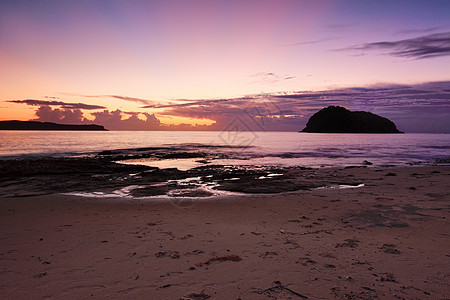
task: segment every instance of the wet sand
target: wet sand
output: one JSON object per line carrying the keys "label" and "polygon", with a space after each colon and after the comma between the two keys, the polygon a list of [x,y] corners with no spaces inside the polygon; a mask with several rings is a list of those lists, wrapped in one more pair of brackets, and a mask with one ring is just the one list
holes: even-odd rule
{"label": "wet sand", "polygon": [[[450,167],[429,166],[402,168],[343,168],[287,171],[290,177],[247,182],[236,190],[241,190],[258,182],[261,187],[273,186],[282,189],[282,183],[292,187],[301,182],[307,182],[304,188],[280,193],[165,200],[128,198],[87,198],[64,195],[44,189],[42,182],[57,177],[42,177],[18,178],[2,183],[0,205],[0,299],[310,299],[450,299],[450,224]],[[355,185],[364,183],[364,187],[343,189],[330,188],[314,189],[318,186],[336,187],[337,182]],[[79,181],[71,181],[77,190]],[[65,181],[65,189],[71,185]]]}

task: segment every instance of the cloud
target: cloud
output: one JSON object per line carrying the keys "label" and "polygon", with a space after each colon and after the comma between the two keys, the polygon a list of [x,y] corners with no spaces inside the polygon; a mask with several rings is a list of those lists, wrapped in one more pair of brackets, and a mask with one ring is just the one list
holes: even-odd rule
{"label": "cloud", "polygon": [[269,83],[274,83],[286,80],[288,80],[296,78],[295,76],[289,75],[280,75],[273,72],[260,72],[250,75],[249,77],[253,78],[257,78],[255,82],[260,83],[266,83],[271,82]]}
{"label": "cloud", "polygon": [[[369,111],[391,119],[400,130],[407,132],[449,132],[450,126],[450,81],[428,82],[414,85],[382,84],[360,87],[352,87],[323,91],[303,91],[248,95],[242,97],[218,99],[179,99],[167,104],[162,105],[156,104],[149,107],[159,109],[158,115],[141,112],[104,109],[91,113],[95,120],[87,120],[80,108],[66,108],[62,107],[54,108],[48,105],[41,105],[36,112],[38,120],[60,123],[83,124],[97,124],[102,125],[111,130],[216,130],[235,129],[235,124],[242,125],[239,130],[288,131],[296,131],[301,130],[312,115],[324,107],[331,105],[337,105],[346,107],[351,110]],[[215,120],[215,124],[209,125],[193,126],[188,124],[172,125],[162,124],[157,115],[168,117],[180,117]],[[38,105],[36,101],[31,104]]]}
{"label": "cloud", "polygon": [[48,106],[41,106],[35,113],[37,117],[36,121],[49,122],[61,123],[66,124],[76,124],[85,122],[82,111],[78,109],[53,109]]}
{"label": "cloud", "polygon": [[134,102],[145,104],[150,105],[148,104],[154,103],[154,101],[145,99],[138,98],[125,96],[115,95],[107,95],[105,96],[110,97],[122,100]]}
{"label": "cloud", "polygon": [[285,47],[293,46],[310,45],[322,43],[332,40],[335,40],[339,38],[335,37],[332,37],[334,38],[329,37],[331,38],[325,38],[317,40],[307,41],[299,42],[295,43],[285,44],[279,45]]}
{"label": "cloud", "polygon": [[450,32],[442,32],[444,33],[439,33],[422,36],[414,38],[395,41],[386,41],[362,44],[362,45],[355,46],[342,49],[337,49],[337,51],[349,51],[357,54],[358,55],[363,55],[368,51],[381,51],[386,54],[391,56],[418,59],[424,59],[450,55]]}
{"label": "cloud", "polygon": [[249,97],[230,98],[220,99],[204,99],[196,100],[178,99],[174,101],[179,102],[184,102],[182,103],[173,103],[161,104],[144,106],[141,108],[165,108],[180,107],[199,106],[203,106],[216,105],[222,103],[234,104],[239,103],[239,102],[248,100],[253,99],[253,96]]}
{"label": "cloud", "polygon": [[147,105],[151,105],[155,103],[156,102],[151,100],[139,98],[126,96],[118,95],[84,95],[74,94],[77,96],[89,98],[103,98],[107,97],[112,98],[138,103],[144,104]]}
{"label": "cloud", "polygon": [[34,99],[26,99],[24,100],[11,100],[6,102],[17,103],[23,103],[32,106],[59,106],[65,109],[81,109],[90,110],[103,109],[106,107],[97,105],[92,105],[81,103],[71,103],[59,101],[36,100]]}
{"label": "cloud", "polygon": [[290,93],[277,93],[258,95],[250,95],[245,97],[226,99],[212,99],[196,100],[188,102],[169,104],[158,107],[164,109],[159,115],[175,116],[191,118],[206,118],[217,121],[213,126],[205,127],[206,130],[223,130],[238,119],[245,123],[250,130],[260,130],[273,131],[280,130],[293,131],[302,129],[313,114],[324,107],[331,105],[338,105],[346,107],[352,110],[363,110],[379,114],[394,121],[401,130],[408,132],[446,132],[450,127],[450,82],[431,82],[421,84],[411,85],[381,84],[365,87],[353,87],[324,91],[301,91]]}
{"label": "cloud", "polygon": [[399,30],[395,33],[399,35],[416,34],[425,34],[437,31],[438,30],[440,30],[444,28],[444,26],[434,26],[436,27],[431,27],[420,29],[405,29]]}
{"label": "cloud", "polygon": [[336,23],[334,24],[329,24],[325,26],[326,29],[340,31],[349,29],[354,27],[358,25],[360,23]]}
{"label": "cloud", "polygon": [[[125,113],[120,110],[110,111],[105,109],[104,111],[92,113],[95,118],[92,122],[98,124],[100,124],[111,130],[160,130],[161,124],[154,114],[142,113],[145,117],[145,121],[137,117],[141,113],[131,113],[129,112]],[[122,119],[124,114],[132,115],[128,118]]]}
{"label": "cloud", "polygon": [[37,118],[33,119],[35,121],[60,123],[61,124],[94,124],[101,125],[110,130],[148,131],[153,130],[213,130],[206,125],[192,125],[188,124],[170,125],[162,124],[158,118],[154,114],[150,114],[146,112],[125,112],[118,109],[113,111],[106,110],[90,113],[94,116],[94,120],[90,120],[86,118],[81,110],[77,109],[66,109],[52,108],[49,106],[40,106],[35,113]]}
{"label": "cloud", "polygon": [[[126,113],[120,110],[111,111],[106,110],[90,113],[94,116],[94,120],[88,120],[80,109],[66,109],[52,108],[49,106],[40,106],[35,113],[37,117],[34,121],[50,122],[66,124],[97,124],[102,125],[106,128],[112,130],[160,130],[161,124],[160,122],[154,114],[134,112],[128,112]],[[145,119],[139,119],[139,115],[145,116]],[[129,117],[124,119],[124,115],[132,115]]]}

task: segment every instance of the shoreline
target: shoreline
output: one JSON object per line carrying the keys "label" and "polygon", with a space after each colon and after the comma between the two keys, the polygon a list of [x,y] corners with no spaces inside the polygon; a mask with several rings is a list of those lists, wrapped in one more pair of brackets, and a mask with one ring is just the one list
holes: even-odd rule
{"label": "shoreline", "polygon": [[[98,197],[151,197],[209,197],[227,194],[270,194],[320,188],[359,187],[374,176],[368,174],[389,169],[424,167],[447,167],[448,160],[444,159],[429,165],[410,164],[405,166],[385,165],[376,165],[365,160],[358,165],[353,165],[315,168],[298,166],[268,165],[236,165],[206,164],[199,160],[200,166],[183,169],[154,167],[144,164],[123,163],[124,159],[135,160],[136,155],[108,154],[91,157],[49,157],[32,159],[0,160],[0,177],[4,177],[4,182],[0,184],[0,197],[24,197],[57,193],[82,194]],[[164,154],[167,158],[160,158],[160,161],[190,157],[205,158],[203,153],[181,153]],[[357,175],[348,174],[352,168]],[[142,154],[147,158],[153,154]]]}
{"label": "shoreline", "polygon": [[[30,299],[130,298],[189,299],[314,299],[375,299],[444,299],[449,297],[450,232],[449,219],[450,198],[449,167],[441,166],[391,168],[379,170],[371,168],[295,169],[269,180],[278,180],[285,175],[295,185],[298,180],[309,186],[337,181],[354,183],[363,182],[365,187],[346,189],[299,189],[280,193],[200,198],[193,202],[179,202],[180,198],[164,202],[115,198],[97,199],[62,195],[57,192],[40,195],[5,196],[4,189],[21,188],[35,184],[38,178],[50,185],[49,178],[61,178],[67,175],[38,175],[2,186],[0,202],[0,272],[2,280],[0,291],[1,298]],[[277,187],[274,181],[268,181],[262,185]]]}

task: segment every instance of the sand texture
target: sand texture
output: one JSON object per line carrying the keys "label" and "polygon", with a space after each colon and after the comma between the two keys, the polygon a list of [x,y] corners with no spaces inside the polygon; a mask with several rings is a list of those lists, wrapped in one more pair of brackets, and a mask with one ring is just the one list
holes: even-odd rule
{"label": "sand texture", "polygon": [[[295,189],[282,193],[235,195],[165,200],[136,198],[84,198],[36,188],[31,180],[27,191],[27,179],[4,180],[0,190],[0,299],[450,299],[450,167],[440,166],[401,168],[339,168],[296,171],[285,183],[291,185],[298,181],[308,182],[308,189]],[[316,189],[311,187],[331,185],[334,181],[350,183],[355,186],[363,183],[364,187],[343,189],[330,188]],[[257,181],[263,186],[271,186],[271,179]],[[276,180],[278,189],[284,180],[280,178]],[[65,176],[58,174],[44,180]],[[64,180],[66,190],[70,184]]]}

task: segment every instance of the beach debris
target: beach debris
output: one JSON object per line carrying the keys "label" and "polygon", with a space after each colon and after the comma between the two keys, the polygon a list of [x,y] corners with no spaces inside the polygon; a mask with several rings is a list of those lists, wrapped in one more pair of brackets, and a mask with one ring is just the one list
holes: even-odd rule
{"label": "beach debris", "polygon": [[207,260],[207,261],[204,262],[200,262],[195,265],[199,266],[208,265],[212,262],[216,261],[220,262],[227,261],[241,261],[242,259],[240,256],[232,254],[232,255],[221,256],[217,256]]}
{"label": "beach debris", "polygon": [[276,297],[275,295],[279,294],[284,291],[303,299],[308,299],[308,297],[297,292],[289,288],[284,285],[279,281],[273,281],[272,283],[272,287],[263,290],[261,289],[253,289],[249,291],[250,293],[263,295],[271,297]]}
{"label": "beach debris", "polygon": [[43,278],[41,277],[47,276],[47,272],[42,272],[44,273],[39,273],[33,276],[35,278]]}
{"label": "beach debris", "polygon": [[199,249],[194,250],[189,252],[186,252],[185,255],[198,255],[204,253],[204,251]]}
{"label": "beach debris", "polygon": [[385,275],[380,278],[381,281],[390,282],[398,282],[395,278],[393,274],[391,273],[381,273]]}
{"label": "beach debris", "polygon": [[328,252],[323,252],[325,253],[319,253],[318,255],[322,257],[328,258],[332,258],[337,259],[335,258],[337,257],[332,254]]}
{"label": "beach debris", "polygon": [[340,243],[336,244],[335,248],[345,247],[356,248],[358,246],[359,240],[355,239],[346,239],[344,243]]}
{"label": "beach debris", "polygon": [[185,240],[189,238],[193,237],[193,235],[189,234],[187,235],[186,235],[182,237],[178,238],[181,240]]}
{"label": "beach debris", "polygon": [[203,292],[199,293],[192,293],[182,297],[178,300],[203,300],[211,298],[211,296],[206,294]]}
{"label": "beach debris", "polygon": [[268,257],[270,258],[274,256],[278,255],[278,253],[274,251],[267,251],[264,253],[259,254],[259,257],[265,258],[264,259]]}
{"label": "beach debris", "polygon": [[346,280],[351,281],[353,278],[350,276],[346,276]]}
{"label": "beach debris", "polygon": [[307,257],[300,257],[298,261],[295,262],[298,263],[300,262],[303,266],[307,266],[309,264],[316,264],[316,261],[313,260]]}
{"label": "beach debris", "polygon": [[373,163],[369,161],[365,160],[363,162],[364,165],[373,165]]}
{"label": "beach debris", "polygon": [[401,254],[401,250],[400,252],[399,250],[395,248],[397,246],[393,244],[384,244],[381,248],[385,253],[394,254]]}
{"label": "beach debris", "polygon": [[155,256],[159,258],[164,257],[168,257],[172,259],[179,259],[180,257],[179,252],[177,251],[161,251],[156,253],[155,252]]}
{"label": "beach debris", "polygon": [[298,219],[293,219],[286,221],[288,222],[295,223],[299,223],[304,222],[302,220]]}
{"label": "beach debris", "polygon": [[280,230],[281,233],[284,234],[287,232],[284,230]]}
{"label": "beach debris", "polygon": [[411,286],[401,286],[401,288],[402,290],[407,289],[414,289],[414,290],[422,292],[427,295],[430,295],[430,293],[421,289],[418,288],[410,285]]}
{"label": "beach debris", "polygon": [[300,245],[296,242],[294,240],[286,239],[287,240],[283,243],[285,244],[289,244],[293,246],[288,249],[295,249],[300,247]]}

